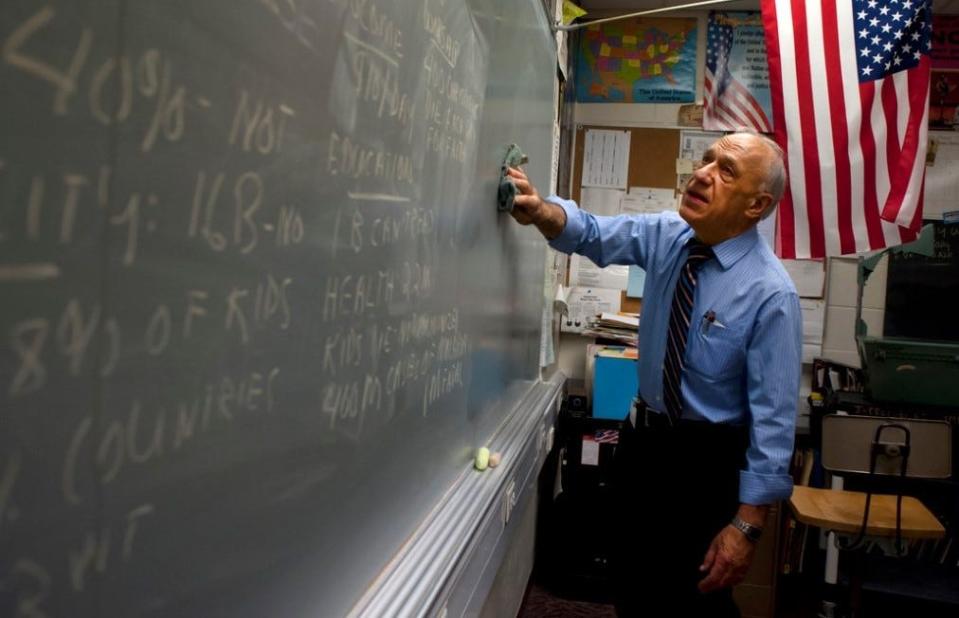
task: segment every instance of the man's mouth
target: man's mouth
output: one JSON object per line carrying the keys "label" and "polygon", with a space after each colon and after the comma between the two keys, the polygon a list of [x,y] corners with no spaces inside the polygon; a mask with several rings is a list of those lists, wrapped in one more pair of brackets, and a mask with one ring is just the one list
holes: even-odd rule
{"label": "man's mouth", "polygon": [[708,202],[707,197],[703,194],[697,191],[690,189],[686,189],[686,196],[693,200],[704,204]]}

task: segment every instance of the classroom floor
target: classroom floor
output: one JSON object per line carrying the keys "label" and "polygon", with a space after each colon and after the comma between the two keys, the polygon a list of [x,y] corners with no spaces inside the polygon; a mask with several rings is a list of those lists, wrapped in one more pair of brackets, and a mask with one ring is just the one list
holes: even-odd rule
{"label": "classroom floor", "polygon": [[616,618],[616,614],[612,605],[603,603],[569,599],[562,598],[551,593],[547,588],[535,583],[530,583],[517,618]]}

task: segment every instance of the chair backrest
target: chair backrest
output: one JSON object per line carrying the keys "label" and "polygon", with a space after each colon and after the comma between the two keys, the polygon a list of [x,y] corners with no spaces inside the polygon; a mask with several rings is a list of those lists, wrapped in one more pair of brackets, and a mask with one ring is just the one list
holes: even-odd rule
{"label": "chair backrest", "polygon": [[908,443],[909,449],[905,476],[912,478],[942,479],[950,477],[952,470],[952,428],[947,422],[932,420],[831,414],[823,417],[822,426],[822,465],[829,472],[870,473],[872,446],[877,440],[883,446],[876,458],[875,474],[900,476],[902,459],[902,447]]}

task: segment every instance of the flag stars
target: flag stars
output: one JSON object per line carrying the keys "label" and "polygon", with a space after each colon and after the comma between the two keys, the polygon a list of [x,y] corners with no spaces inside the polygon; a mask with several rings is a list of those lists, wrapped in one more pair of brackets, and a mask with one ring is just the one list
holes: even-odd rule
{"label": "flag stars", "polygon": [[888,24],[883,24],[882,28],[881,29],[883,33],[889,33],[892,29],[891,25],[887,23]]}
{"label": "flag stars", "polygon": [[871,27],[875,27],[879,24],[879,20],[876,18],[872,18],[869,23]]}
{"label": "flag stars", "polygon": [[888,52],[892,51],[893,47],[894,46],[890,43],[888,42],[883,45],[883,50],[887,52]]}
{"label": "flag stars", "polygon": [[875,9],[877,5],[877,1],[875,0],[869,0],[868,4],[868,8],[871,9]]}
{"label": "flag stars", "polygon": [[914,41],[918,41],[921,37],[920,33],[918,32],[913,32],[911,35],[911,39]]}
{"label": "flag stars", "polygon": [[902,48],[904,52],[908,54],[909,53],[912,51],[912,47],[910,44],[906,43]]}
{"label": "flag stars", "polygon": [[902,38],[903,34],[902,30],[898,30],[893,33],[893,35],[896,40],[900,40]]}
{"label": "flag stars", "polygon": [[895,21],[899,21],[901,20],[903,16],[901,13],[897,12],[892,15],[892,20]]}
{"label": "flag stars", "polygon": [[867,38],[869,32],[867,29],[863,29],[859,31],[859,38],[863,38],[863,39]]}
{"label": "flag stars", "polygon": [[862,72],[864,76],[870,76],[872,72],[872,68],[871,67],[867,65],[867,66],[863,67]]}
{"label": "flag stars", "polygon": [[867,12],[865,11],[860,11],[857,15],[857,19],[861,20],[865,20],[867,17]]}
{"label": "flag stars", "polygon": [[870,42],[874,45],[879,45],[881,41],[881,39],[878,35],[874,35]]}
{"label": "flag stars", "polygon": [[893,63],[895,66],[899,66],[901,64],[902,60],[900,56],[899,55],[895,55],[893,59]]}
{"label": "flag stars", "polygon": [[883,59],[883,57],[879,54],[877,54],[873,56],[873,61],[877,64],[881,64]]}
{"label": "flag stars", "polygon": [[921,56],[921,52],[917,51],[913,53],[913,56],[915,60],[920,60]]}
{"label": "flag stars", "polygon": [[890,10],[889,7],[885,6],[884,6],[880,8],[880,14],[884,16],[886,16]]}
{"label": "flag stars", "polygon": [[860,52],[862,57],[866,57],[868,58],[871,54],[871,49],[867,47],[864,47]]}

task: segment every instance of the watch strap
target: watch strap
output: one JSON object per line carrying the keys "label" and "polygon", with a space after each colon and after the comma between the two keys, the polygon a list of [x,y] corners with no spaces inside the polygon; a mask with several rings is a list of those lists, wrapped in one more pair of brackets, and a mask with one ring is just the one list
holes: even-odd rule
{"label": "watch strap", "polygon": [[745,535],[747,539],[754,543],[759,541],[763,530],[763,528],[749,523],[743,520],[738,515],[733,517],[731,524]]}

